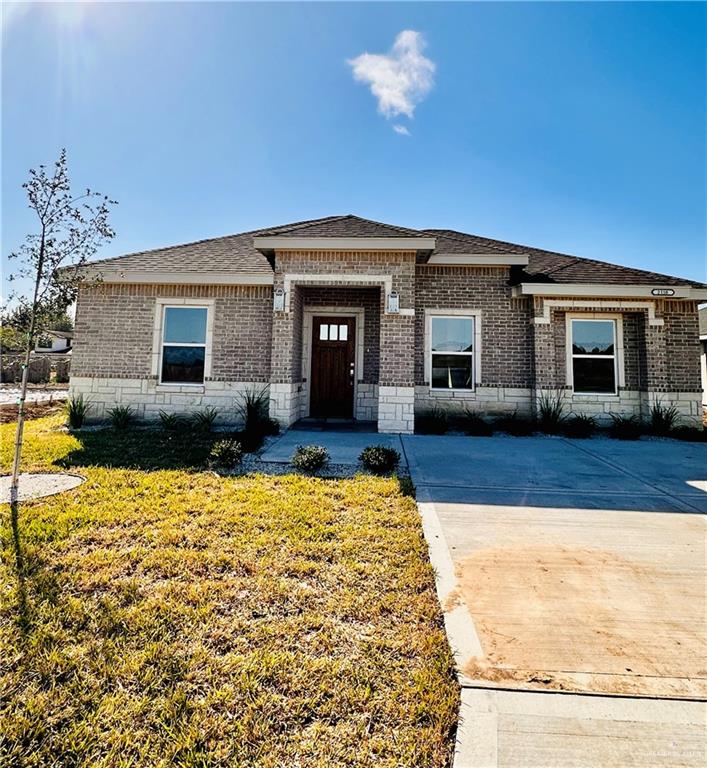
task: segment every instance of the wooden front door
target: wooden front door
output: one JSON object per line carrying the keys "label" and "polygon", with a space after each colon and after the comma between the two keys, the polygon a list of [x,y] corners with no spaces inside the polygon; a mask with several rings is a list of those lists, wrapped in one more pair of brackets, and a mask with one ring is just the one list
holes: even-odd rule
{"label": "wooden front door", "polygon": [[310,416],[316,418],[353,418],[354,385],[355,377],[355,317],[313,317],[310,411]]}

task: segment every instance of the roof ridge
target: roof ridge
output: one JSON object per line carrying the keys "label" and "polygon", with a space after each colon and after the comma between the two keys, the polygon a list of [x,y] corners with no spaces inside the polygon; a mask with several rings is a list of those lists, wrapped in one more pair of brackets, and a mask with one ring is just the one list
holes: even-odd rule
{"label": "roof ridge", "polygon": [[416,236],[424,237],[424,233],[422,230],[394,225],[388,223],[370,219],[353,214],[348,214],[343,218],[350,218],[384,227],[409,234],[413,234]]}
{"label": "roof ridge", "polygon": [[309,227],[315,226],[321,223],[326,222],[349,220],[353,220],[388,229],[405,235],[417,237],[424,237],[424,233],[420,230],[404,227],[366,218],[353,214],[342,214],[344,215],[335,216],[276,227],[270,228],[266,230],[266,234],[273,233],[287,234],[289,232],[305,230]]}

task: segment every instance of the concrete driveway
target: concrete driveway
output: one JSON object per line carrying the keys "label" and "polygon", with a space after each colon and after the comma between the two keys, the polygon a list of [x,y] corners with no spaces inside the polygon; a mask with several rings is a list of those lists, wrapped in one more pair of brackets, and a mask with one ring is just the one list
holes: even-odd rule
{"label": "concrete driveway", "polygon": [[490,438],[403,436],[402,443],[415,484],[448,631],[463,685],[462,718],[455,766],[704,766],[707,713],[707,610],[705,524],[707,508],[707,445],[660,441],[621,442],[608,440],[572,441],[559,438]]}

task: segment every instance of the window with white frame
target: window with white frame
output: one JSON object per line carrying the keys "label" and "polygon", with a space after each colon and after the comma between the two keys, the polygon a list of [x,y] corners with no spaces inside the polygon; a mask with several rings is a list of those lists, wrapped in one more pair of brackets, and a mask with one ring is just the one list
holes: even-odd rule
{"label": "window with white frame", "polygon": [[208,311],[206,307],[181,306],[164,306],[161,363],[161,382],[168,384],[203,384],[206,358],[206,338]]}
{"label": "window with white frame", "polygon": [[617,364],[616,321],[612,319],[572,319],[570,324],[571,332],[571,352],[572,380],[574,392],[580,394],[615,394],[617,390]]}
{"label": "window with white frame", "polygon": [[451,390],[472,390],[474,385],[474,316],[449,316],[435,315],[430,318],[430,362],[431,384],[432,389]]}

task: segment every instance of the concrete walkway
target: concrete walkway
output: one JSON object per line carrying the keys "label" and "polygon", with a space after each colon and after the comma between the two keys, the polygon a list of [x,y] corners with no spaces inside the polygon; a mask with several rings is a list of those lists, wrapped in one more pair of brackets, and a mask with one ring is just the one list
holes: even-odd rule
{"label": "concrete walkway", "polygon": [[706,765],[707,684],[705,631],[706,579],[705,512],[707,508],[707,445],[666,441],[624,443],[607,440],[571,441],[560,438],[488,438],[404,436],[402,442],[415,486],[448,634],[460,675],[462,699],[455,768],[606,766],[702,766]]}
{"label": "concrete walkway", "polygon": [[373,445],[383,445],[391,447],[399,451],[402,456],[403,450],[399,435],[381,434],[374,432],[343,432],[308,430],[299,429],[286,431],[280,438],[273,442],[261,456],[263,461],[282,463],[289,463],[297,446],[318,445],[326,447],[329,452],[331,461],[336,464],[357,464],[359,455],[366,446]]}

